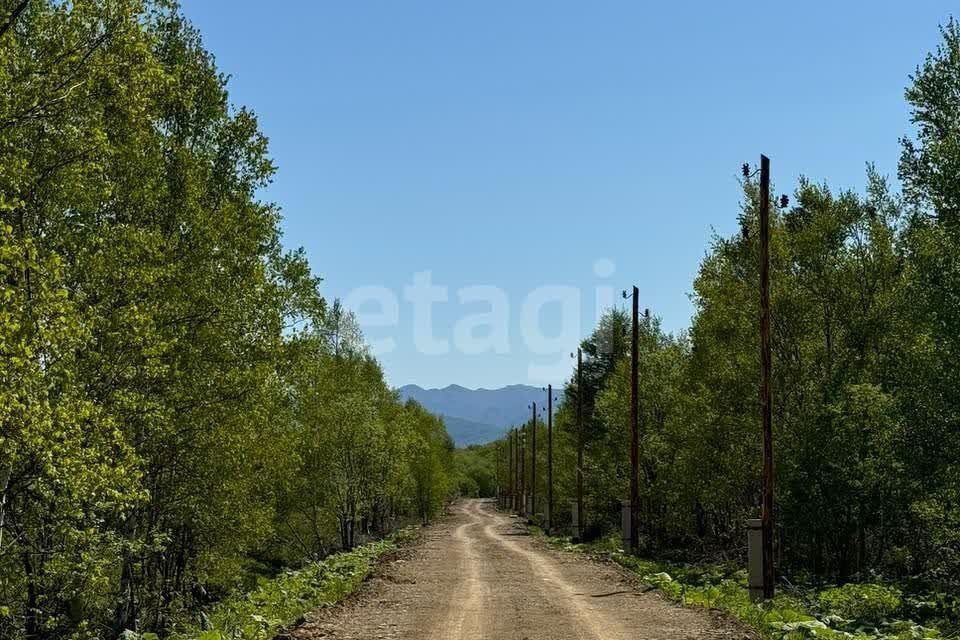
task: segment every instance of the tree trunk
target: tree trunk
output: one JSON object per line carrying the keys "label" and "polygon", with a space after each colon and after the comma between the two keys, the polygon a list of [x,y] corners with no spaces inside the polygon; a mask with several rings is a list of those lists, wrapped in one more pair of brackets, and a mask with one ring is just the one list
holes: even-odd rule
{"label": "tree trunk", "polygon": [[25,618],[25,640],[40,640],[41,637],[40,632],[41,623],[39,618],[38,599],[36,583],[35,571],[28,552],[24,551],[22,558],[23,566],[26,579],[27,591]]}

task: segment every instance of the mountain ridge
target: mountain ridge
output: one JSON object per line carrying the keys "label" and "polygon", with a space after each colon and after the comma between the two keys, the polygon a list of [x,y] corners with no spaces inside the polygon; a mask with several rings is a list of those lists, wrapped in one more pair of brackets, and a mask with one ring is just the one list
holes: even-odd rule
{"label": "mountain ridge", "polygon": [[529,418],[529,403],[544,401],[545,392],[541,388],[520,384],[513,384],[493,389],[482,388],[472,389],[452,383],[443,388],[425,388],[415,384],[402,385],[397,390],[403,400],[413,399],[429,411],[444,418],[449,433],[458,446],[486,443],[495,439],[512,426],[525,423]]}

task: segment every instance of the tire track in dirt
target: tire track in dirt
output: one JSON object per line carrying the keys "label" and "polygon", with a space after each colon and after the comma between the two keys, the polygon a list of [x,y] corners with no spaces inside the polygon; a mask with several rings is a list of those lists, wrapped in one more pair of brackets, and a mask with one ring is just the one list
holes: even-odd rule
{"label": "tire track in dirt", "polygon": [[447,640],[455,638],[467,640],[483,638],[482,631],[481,614],[484,603],[484,587],[480,575],[478,554],[475,548],[475,540],[467,532],[479,525],[483,521],[468,509],[465,511],[472,521],[461,525],[455,530],[454,538],[463,549],[462,558],[459,569],[462,581],[458,589],[452,593],[448,605],[448,614],[428,637],[432,640]]}
{"label": "tire track in dirt", "polygon": [[424,529],[420,542],[387,560],[357,594],[338,606],[315,611],[290,636],[297,639],[386,640],[737,640],[753,637],[731,621],[706,610],[680,608],[653,594],[640,593],[624,572],[613,566],[596,563],[580,555],[555,551],[531,539],[518,518],[496,511],[490,502],[472,500],[458,503],[447,517]]}
{"label": "tire track in dirt", "polygon": [[580,629],[577,638],[601,640],[626,640],[631,636],[628,631],[604,616],[602,612],[591,608],[582,599],[583,594],[568,583],[550,559],[543,554],[527,547],[506,539],[503,535],[495,531],[495,528],[510,524],[509,520],[483,511],[479,503],[472,503],[471,508],[487,517],[489,522],[484,528],[484,535],[496,541],[527,562],[531,570],[539,579],[538,583],[546,586],[554,592],[553,597],[568,609],[570,622]]}

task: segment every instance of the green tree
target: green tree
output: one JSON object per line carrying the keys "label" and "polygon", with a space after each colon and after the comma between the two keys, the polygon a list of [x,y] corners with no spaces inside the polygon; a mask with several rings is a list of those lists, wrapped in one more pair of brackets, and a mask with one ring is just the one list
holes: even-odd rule
{"label": "green tree", "polygon": [[915,498],[907,514],[911,528],[930,531],[930,538],[911,549],[913,569],[935,566],[955,584],[960,573],[960,537],[957,533],[960,520],[960,468],[956,463],[960,455],[960,369],[956,365],[960,351],[960,227],[960,100],[960,26],[953,18],[941,29],[942,42],[917,69],[905,94],[916,130],[916,139],[904,138],[899,173],[911,211],[905,246],[908,260],[906,317],[910,331],[899,370],[897,402],[911,427],[899,444],[910,447],[911,457],[903,462]]}

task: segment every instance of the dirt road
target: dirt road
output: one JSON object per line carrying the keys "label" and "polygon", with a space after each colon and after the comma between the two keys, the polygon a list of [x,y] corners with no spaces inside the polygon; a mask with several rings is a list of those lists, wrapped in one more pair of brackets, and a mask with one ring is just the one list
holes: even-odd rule
{"label": "dirt road", "polygon": [[295,638],[459,640],[608,640],[747,638],[744,631],[712,612],[674,606],[653,593],[640,593],[618,568],[599,564],[574,554],[552,551],[531,539],[517,520],[495,511],[490,503],[470,500],[457,506],[452,516],[426,530],[421,544],[385,565],[356,598],[338,607],[318,612],[292,634]]}

